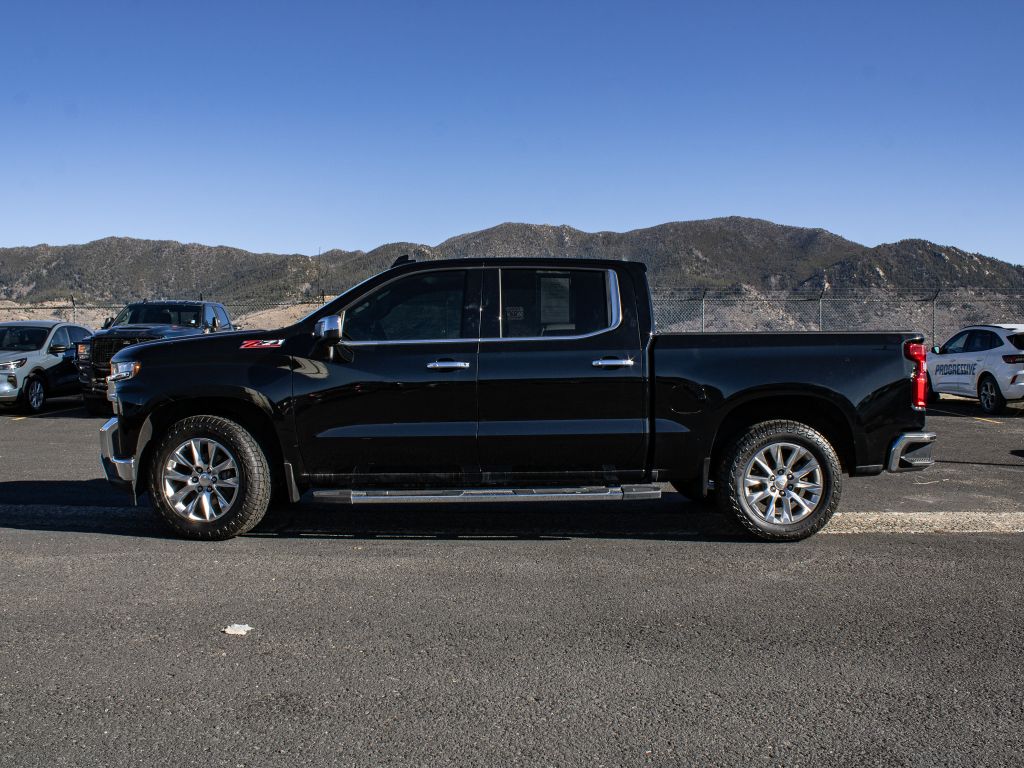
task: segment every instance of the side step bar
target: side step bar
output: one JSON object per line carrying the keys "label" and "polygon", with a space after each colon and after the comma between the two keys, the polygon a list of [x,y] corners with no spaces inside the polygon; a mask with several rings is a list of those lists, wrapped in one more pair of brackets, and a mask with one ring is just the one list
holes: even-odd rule
{"label": "side step bar", "polygon": [[578,501],[618,501],[660,499],[662,489],[655,485],[626,485],[609,487],[601,486],[562,488],[506,489],[461,489],[420,491],[394,490],[318,490],[313,492],[313,500],[323,503],[354,504],[446,503]]}

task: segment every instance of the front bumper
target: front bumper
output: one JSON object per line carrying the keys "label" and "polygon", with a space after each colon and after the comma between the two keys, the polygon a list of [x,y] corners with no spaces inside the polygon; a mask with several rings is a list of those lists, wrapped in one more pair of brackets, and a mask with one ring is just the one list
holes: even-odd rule
{"label": "front bumper", "polygon": [[932,457],[932,447],[936,437],[936,433],[926,432],[902,433],[893,443],[889,452],[887,467],[889,472],[921,471],[935,463]]}
{"label": "front bumper", "polygon": [[118,486],[133,487],[136,479],[134,457],[123,458],[120,450],[118,417],[114,417],[107,421],[100,429],[100,453],[101,465],[108,481]]}
{"label": "front bumper", "polygon": [[107,394],[107,378],[98,371],[90,364],[79,365],[79,384],[84,395],[88,396],[101,397],[106,400]]}
{"label": "front bumper", "polygon": [[0,372],[0,404],[11,404],[15,403],[19,400],[21,393],[21,389],[24,382],[22,369],[15,369],[12,371],[5,370]]}

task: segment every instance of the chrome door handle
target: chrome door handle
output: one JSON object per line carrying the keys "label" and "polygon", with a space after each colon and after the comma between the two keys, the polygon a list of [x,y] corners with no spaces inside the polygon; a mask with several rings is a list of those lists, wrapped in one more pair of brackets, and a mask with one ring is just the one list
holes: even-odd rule
{"label": "chrome door handle", "polygon": [[442,360],[427,363],[427,368],[431,370],[453,370],[466,369],[470,368],[470,363],[462,361]]}
{"label": "chrome door handle", "polygon": [[628,358],[624,359],[602,359],[594,360],[592,364],[595,367],[601,368],[624,367],[629,367],[634,365],[634,360]]}

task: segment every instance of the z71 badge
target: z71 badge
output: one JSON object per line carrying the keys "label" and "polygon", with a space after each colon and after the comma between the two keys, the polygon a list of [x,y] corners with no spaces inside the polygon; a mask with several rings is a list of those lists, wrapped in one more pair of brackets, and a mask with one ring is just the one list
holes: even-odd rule
{"label": "z71 badge", "polygon": [[272,339],[268,340],[247,340],[243,341],[240,347],[242,349],[254,349],[275,348],[280,347],[284,344],[284,339]]}

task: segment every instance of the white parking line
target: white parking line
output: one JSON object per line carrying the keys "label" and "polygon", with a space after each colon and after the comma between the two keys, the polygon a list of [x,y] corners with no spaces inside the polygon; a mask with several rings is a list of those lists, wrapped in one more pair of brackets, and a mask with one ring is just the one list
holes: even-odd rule
{"label": "white parking line", "polygon": [[928,512],[838,513],[820,533],[827,534],[868,533],[1024,533],[1024,513],[1019,511],[1009,512],[996,512],[977,510],[953,512]]}

